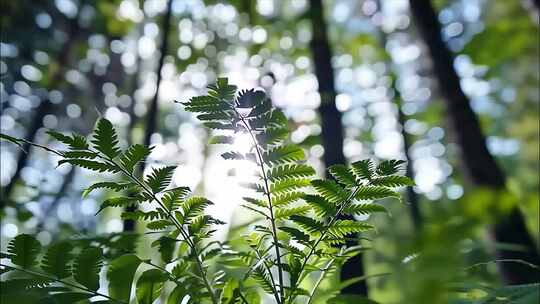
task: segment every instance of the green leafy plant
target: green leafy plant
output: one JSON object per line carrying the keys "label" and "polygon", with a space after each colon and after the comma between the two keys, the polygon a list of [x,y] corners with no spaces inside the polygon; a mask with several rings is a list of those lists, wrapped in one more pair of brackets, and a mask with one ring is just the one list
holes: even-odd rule
{"label": "green leafy plant", "polygon": [[[328,167],[331,179],[317,179],[313,168],[305,163],[304,151],[288,141],[289,131],[286,117],[261,91],[249,90],[240,92],[223,77],[210,87],[207,95],[195,97],[182,104],[187,111],[196,113],[199,120],[208,128],[216,131],[210,143],[234,146],[235,138],[243,133],[251,139],[249,152],[232,150],[222,154],[224,159],[248,161],[256,165],[259,176],[255,182],[246,185],[252,195],[245,196],[243,207],[251,211],[256,218],[242,236],[243,247],[236,248],[212,238],[215,227],[224,223],[204,212],[212,202],[205,198],[192,195],[189,188],[172,186],[171,179],[176,167],[153,168],[147,176],[138,176],[136,168],[152,151],[151,147],[135,145],[122,149],[112,123],[103,118],[98,121],[90,140],[78,135],[66,135],[52,131],[47,133],[66,146],[66,150],[57,150],[34,144],[60,157],[59,166],[65,163],[95,171],[115,175],[112,179],[94,183],[83,192],[85,196],[97,189],[106,188],[119,194],[102,202],[99,212],[106,208],[146,205],[134,211],[123,211],[122,218],[144,222],[147,229],[160,235],[152,244],[161,259],[159,264],[131,253],[106,255],[107,242],[78,242],[67,240],[51,246],[42,252],[40,243],[30,235],[23,234],[15,237],[2,257],[9,259],[11,263],[2,263],[2,271],[14,277],[2,282],[5,297],[12,298],[24,292],[26,299],[52,299],[57,303],[71,303],[96,297],[105,298],[99,303],[129,303],[133,285],[138,303],[152,303],[160,296],[165,303],[259,303],[266,293],[278,304],[311,303],[321,282],[347,260],[363,250],[361,246],[347,248],[344,243],[351,234],[374,230],[373,226],[364,221],[340,219],[341,215],[366,215],[387,210],[374,202],[381,199],[401,197],[394,188],[413,184],[411,180],[398,174],[403,161],[389,160],[375,164],[369,160],[358,161],[349,166],[339,165]],[[25,141],[2,134],[3,139],[19,144]],[[108,293],[101,288],[102,276],[108,283]],[[344,301],[339,295],[332,300],[338,304]]]}

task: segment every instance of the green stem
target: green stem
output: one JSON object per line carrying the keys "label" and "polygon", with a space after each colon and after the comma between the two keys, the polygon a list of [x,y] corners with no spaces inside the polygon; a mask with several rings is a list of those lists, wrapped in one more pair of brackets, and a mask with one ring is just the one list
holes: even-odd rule
{"label": "green stem", "polygon": [[219,300],[217,298],[215,293],[208,280],[207,275],[195,244],[192,241],[189,235],[178,221],[172,214],[170,210],[157,198],[151,189],[150,189],[142,182],[130,172],[122,167],[111,158],[105,157],[103,158],[119,168],[127,176],[134,182],[138,184],[153,200],[157,202],[160,207],[164,210],[171,221],[178,229],[182,236],[188,244],[192,251],[195,257],[197,263],[196,264],[201,274],[202,279],[205,286],[209,292],[211,296],[212,302],[215,304],[219,304]]}
{"label": "green stem", "polygon": [[279,289],[280,297],[276,297],[277,303],[280,304],[284,298],[284,294],[283,271],[281,263],[281,255],[280,253],[276,227],[270,190],[261,151],[255,136],[252,131],[252,130],[242,115],[235,110],[235,112],[242,122],[247,130],[251,137],[256,151],[260,166],[265,187],[266,196],[268,201],[270,216],[270,220],[275,251],[277,262],[278,271]]}
{"label": "green stem", "polygon": [[15,267],[0,263],[0,266],[6,267],[6,268],[18,271],[32,275],[37,276],[48,279],[49,280],[57,282],[70,287],[85,291],[86,292],[93,294],[95,296],[100,296],[108,299],[115,302],[128,304],[126,302],[112,298],[110,296],[94,291],[83,286],[79,286],[79,285],[64,281],[60,279],[55,278],[43,273],[35,271]]}
{"label": "green stem", "polygon": [[299,279],[295,285],[296,286],[291,286],[290,303],[294,300],[294,292],[300,284],[305,277],[303,272],[309,260],[315,251],[317,247],[323,240],[330,228],[338,218],[345,208],[352,200],[360,188],[358,185],[355,190],[351,194],[341,205],[335,214],[330,221],[322,231],[321,234],[313,246],[311,247],[309,252],[303,262],[299,272],[300,274]]}
{"label": "green stem", "polygon": [[323,280],[326,275],[328,270],[334,262],[335,260],[334,258],[327,263],[323,269],[321,269],[321,273],[311,292],[310,293],[309,298],[306,304],[310,304],[312,301],[314,297],[315,293],[318,288],[318,287]]}

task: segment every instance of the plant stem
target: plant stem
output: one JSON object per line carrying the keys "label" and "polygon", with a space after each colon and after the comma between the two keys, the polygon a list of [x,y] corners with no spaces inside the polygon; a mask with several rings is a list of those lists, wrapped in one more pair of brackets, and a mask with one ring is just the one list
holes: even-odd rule
{"label": "plant stem", "polygon": [[238,116],[244,125],[251,137],[256,151],[260,166],[265,187],[266,196],[268,201],[270,215],[270,219],[277,262],[278,272],[279,287],[280,297],[276,299],[279,304],[284,297],[283,270],[282,271],[281,258],[278,240],[277,235],[277,231],[273,212],[273,208],[268,180],[265,170],[264,163],[261,151],[255,136],[252,130],[242,115],[235,110],[235,112]]}
{"label": "plant stem", "polygon": [[43,273],[35,271],[15,267],[0,263],[0,266],[6,267],[6,268],[19,271],[25,273],[45,278],[65,285],[74,288],[93,294],[95,296],[100,296],[108,299],[115,302],[128,304],[126,302],[112,298],[110,296],[94,291],[83,286],[79,286],[79,285],[64,281],[60,279],[55,278]]}
{"label": "plant stem", "polygon": [[178,221],[172,214],[170,210],[157,198],[151,189],[150,189],[142,182],[130,172],[122,167],[112,159],[108,157],[103,157],[108,161],[119,168],[127,176],[134,182],[138,184],[153,200],[157,202],[160,207],[166,212],[171,221],[178,229],[182,236],[188,244],[192,251],[196,259],[196,263],[199,270],[205,286],[211,296],[212,302],[215,304],[219,304],[219,301],[208,280],[207,275],[202,262],[199,255],[198,251],[195,245],[190,238],[189,235]]}
{"label": "plant stem", "polygon": [[309,260],[315,251],[316,248],[324,238],[329,229],[334,223],[338,218],[338,217],[345,208],[352,200],[360,188],[358,185],[355,190],[351,194],[341,205],[335,214],[330,221],[322,231],[321,234],[313,246],[311,247],[309,252],[303,262],[299,272],[300,276],[295,286],[291,286],[290,300],[291,304],[294,299],[294,292],[305,277],[305,274],[303,277],[302,273]]}
{"label": "plant stem", "polygon": [[323,280],[327,273],[326,271],[328,270],[335,261],[335,259],[331,259],[321,271],[321,274],[317,281],[312,289],[311,294],[310,292],[309,298],[306,304],[310,304],[312,301],[314,297],[314,295],[318,287]]}

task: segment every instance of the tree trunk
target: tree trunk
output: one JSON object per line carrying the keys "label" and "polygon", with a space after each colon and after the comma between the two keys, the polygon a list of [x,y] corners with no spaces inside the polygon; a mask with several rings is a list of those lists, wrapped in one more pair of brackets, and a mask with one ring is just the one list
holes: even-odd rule
{"label": "tree trunk", "polygon": [[[57,65],[58,67],[50,72],[50,80],[47,86],[49,90],[56,87],[62,82],[64,70],[68,63],[69,56],[79,33],[78,16],[76,18],[72,19],[68,27],[67,40],[60,51],[57,58]],[[21,171],[26,166],[32,147],[26,143],[22,145],[22,150],[19,154],[16,165],[15,172],[10,181],[2,191],[2,197],[0,200],[0,209],[9,204],[10,198],[17,182],[19,181]],[[34,111],[36,113],[33,118],[24,139],[28,141],[34,141],[36,134],[43,125],[43,118],[53,110],[53,105],[48,99],[44,99]]]}
{"label": "tree trunk", "polygon": [[[335,103],[335,98],[336,94],[334,80],[334,73],[331,62],[332,54],[327,34],[327,26],[324,17],[322,2],[321,0],[311,0],[310,15],[313,36],[310,45],[321,102],[318,110],[321,118],[322,138],[324,150],[324,154],[323,159],[326,166],[330,166],[336,164],[344,164],[346,161],[343,152],[343,130],[341,118],[341,114],[337,109]],[[362,253],[347,261],[341,270],[341,280],[345,280],[364,275],[363,259]],[[347,286],[341,293],[348,294],[367,295],[367,286],[365,280]],[[357,238],[352,236],[351,240],[347,241],[347,246],[353,246],[358,244]]]}
{"label": "tree trunk", "polygon": [[[488,150],[485,141],[478,119],[469,104],[469,100],[462,90],[460,84],[460,80],[453,66],[453,56],[441,38],[441,29],[436,13],[429,0],[410,0],[410,7],[417,24],[419,31],[429,50],[433,61],[433,71],[438,81],[441,93],[445,100],[448,113],[458,143],[461,149],[463,163],[471,180],[475,185],[486,187],[495,191],[505,190],[506,177]],[[501,249],[497,249],[497,256],[501,259],[519,259],[536,265],[540,265],[540,259],[534,243],[527,229],[522,215],[517,206],[494,226],[492,230],[496,243],[508,243],[521,246],[525,251],[516,251]],[[537,282],[539,278],[538,271],[518,263],[501,263],[499,266],[505,281],[510,284],[517,284]]]}
{"label": "tree trunk", "polygon": [[[151,102],[146,118],[146,127],[143,144],[149,147],[152,134],[157,130],[157,117],[159,113],[158,103],[159,91],[162,79],[161,71],[164,63],[164,60],[167,54],[169,40],[170,26],[170,21],[172,13],[172,0],[168,0],[167,6],[162,25],[162,40],[160,50],[160,56],[158,61],[158,65],[156,70],[157,74],[156,91]],[[132,220],[124,220],[124,231],[133,231],[135,228],[135,222]],[[144,172],[146,162],[143,162],[140,170],[141,174]]]}

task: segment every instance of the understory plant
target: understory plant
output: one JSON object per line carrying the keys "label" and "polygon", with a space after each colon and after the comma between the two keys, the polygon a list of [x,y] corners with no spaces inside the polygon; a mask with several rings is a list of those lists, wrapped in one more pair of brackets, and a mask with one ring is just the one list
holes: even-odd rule
{"label": "understory plant", "polygon": [[[84,241],[73,239],[62,240],[44,248],[32,235],[20,234],[10,241],[6,252],[1,253],[2,299],[9,303],[75,303],[81,301],[97,303],[153,303],[159,299],[161,303],[259,303],[263,301],[281,304],[312,303],[319,285],[349,259],[364,250],[363,246],[345,247],[347,237],[375,229],[364,220],[343,220],[342,215],[367,215],[387,212],[376,200],[401,197],[394,188],[413,184],[411,180],[398,174],[403,160],[385,160],[376,164],[370,160],[362,160],[349,165],[335,165],[328,168],[330,179],[317,179],[314,169],[306,163],[303,149],[289,142],[288,121],[282,112],[274,107],[263,91],[252,90],[240,91],[221,77],[215,85],[209,86],[207,95],[195,97],[181,105],[187,111],[195,113],[205,127],[214,130],[210,143],[230,146],[231,150],[222,154],[223,159],[252,162],[257,168],[257,178],[246,186],[251,194],[243,198],[242,206],[252,212],[255,219],[242,233],[242,246],[234,247],[213,237],[213,233],[223,222],[209,215],[204,209],[214,203],[206,198],[194,195],[188,187],[172,185],[171,180],[176,166],[155,167],[142,177],[137,167],[152,152],[152,148],[137,144],[123,149],[111,122],[104,118],[99,119],[90,139],[77,135],[65,135],[51,130],[47,133],[67,147],[63,150],[30,143],[59,157],[59,165],[67,164],[106,174],[102,181],[94,181],[82,194],[86,195],[95,190],[105,188],[116,192],[117,196],[104,199],[98,213],[107,208],[135,206],[135,211],[123,211],[121,217],[144,223],[155,254],[150,259],[139,256],[133,249],[122,254],[108,242],[99,242],[97,238]],[[248,136],[251,141],[249,151],[235,151],[234,141],[239,136]],[[26,141],[2,134],[3,139],[19,145]],[[340,303],[337,289],[333,300]]]}

